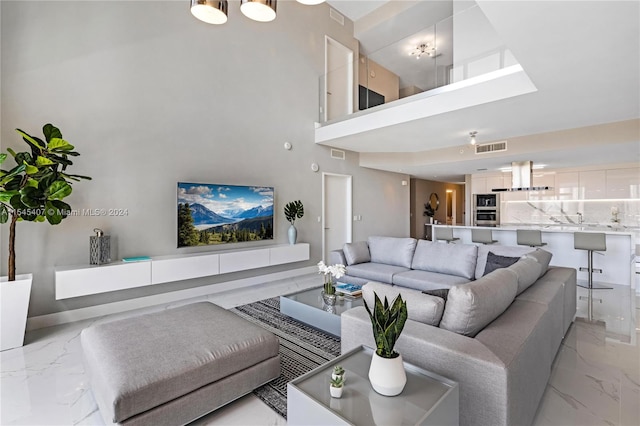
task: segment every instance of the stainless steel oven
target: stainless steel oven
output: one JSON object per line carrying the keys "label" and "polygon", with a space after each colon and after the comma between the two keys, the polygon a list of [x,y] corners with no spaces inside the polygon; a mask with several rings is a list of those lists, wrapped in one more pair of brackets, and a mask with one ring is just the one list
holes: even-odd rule
{"label": "stainless steel oven", "polygon": [[492,227],[497,226],[500,222],[500,203],[499,194],[474,194],[474,210],[473,221],[475,226],[488,226]]}

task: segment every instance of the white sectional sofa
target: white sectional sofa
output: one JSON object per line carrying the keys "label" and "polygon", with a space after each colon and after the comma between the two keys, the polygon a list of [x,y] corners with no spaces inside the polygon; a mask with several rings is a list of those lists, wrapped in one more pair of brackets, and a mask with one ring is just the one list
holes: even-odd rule
{"label": "white sectional sofa", "polygon": [[[332,263],[342,259],[347,266],[347,282],[364,283],[363,296],[368,303],[372,303],[373,293],[391,298],[401,293],[407,301],[409,319],[395,347],[406,361],[460,382],[460,425],[531,425],[549,378],[553,361],[563,338],[572,323],[576,310],[576,270],[571,268],[549,267],[550,253],[539,249],[517,247],[435,243],[423,240],[418,241],[407,238],[372,237],[366,242],[354,243],[333,254]],[[343,312],[341,326],[343,352],[363,344],[375,348],[369,317],[363,306]],[[502,262],[516,262],[509,266],[494,268]],[[370,247],[368,262],[364,247]]]}

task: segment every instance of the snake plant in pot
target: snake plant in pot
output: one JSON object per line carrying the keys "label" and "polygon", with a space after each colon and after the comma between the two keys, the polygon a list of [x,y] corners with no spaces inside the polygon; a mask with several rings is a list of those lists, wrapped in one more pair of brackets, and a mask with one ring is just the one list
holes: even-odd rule
{"label": "snake plant in pot", "polygon": [[393,349],[404,327],[407,317],[407,305],[399,293],[390,305],[385,295],[383,303],[374,291],[374,306],[371,310],[365,300],[365,306],[372,323],[374,337],[376,344],[376,350],[372,357],[369,373],[369,379],[374,391],[386,396],[394,396],[401,393],[406,383],[406,375],[403,364],[402,356]]}
{"label": "snake plant in pot", "polygon": [[28,146],[28,151],[16,152],[9,147],[6,153],[0,153],[0,165],[4,165],[10,154],[16,164],[10,170],[0,169],[0,223],[9,223],[9,232],[8,277],[2,277],[0,288],[1,292],[2,325],[0,342],[1,350],[22,346],[23,342],[32,280],[32,274],[16,275],[16,225],[18,221],[47,222],[52,225],[57,225],[70,214],[71,207],[61,200],[72,193],[71,182],[83,179],[92,179],[86,176],[75,175],[67,173],[67,167],[73,164],[69,157],[79,155],[71,144],[64,139],[59,129],[51,124],[46,124],[43,128],[44,140],[28,134],[20,129],[15,129]]}

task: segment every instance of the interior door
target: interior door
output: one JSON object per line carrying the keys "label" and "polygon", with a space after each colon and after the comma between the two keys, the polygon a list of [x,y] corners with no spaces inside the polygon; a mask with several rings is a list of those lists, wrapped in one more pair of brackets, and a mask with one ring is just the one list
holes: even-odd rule
{"label": "interior door", "polygon": [[325,35],[325,82],[324,119],[326,121],[345,116],[353,112],[353,101],[354,97],[353,80],[353,72],[354,66],[353,62],[354,54],[352,50]]}
{"label": "interior door", "polygon": [[329,262],[330,257],[329,252],[333,250],[340,249],[347,243],[352,242],[352,177],[347,175],[342,175],[323,173],[323,253],[325,262]]}

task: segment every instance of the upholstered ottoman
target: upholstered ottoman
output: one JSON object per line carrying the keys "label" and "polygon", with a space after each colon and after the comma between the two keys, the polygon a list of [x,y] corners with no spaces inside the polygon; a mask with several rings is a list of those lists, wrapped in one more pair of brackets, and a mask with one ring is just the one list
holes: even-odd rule
{"label": "upholstered ottoman", "polygon": [[93,392],[105,422],[132,425],[179,425],[188,423],[228,403],[280,375],[279,342],[275,335],[212,303],[203,302],[92,326],[82,331],[81,339],[87,371]]}

